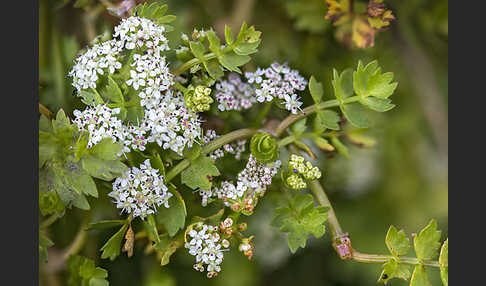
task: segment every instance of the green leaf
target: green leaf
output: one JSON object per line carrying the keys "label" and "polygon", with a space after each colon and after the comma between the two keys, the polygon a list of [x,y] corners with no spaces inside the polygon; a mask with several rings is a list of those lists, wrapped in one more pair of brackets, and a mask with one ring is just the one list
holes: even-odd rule
{"label": "green leaf", "polygon": [[124,224],[117,233],[116,233],[105,243],[101,249],[102,253],[101,258],[104,259],[108,258],[112,261],[120,254],[121,250],[121,244],[125,234],[128,228],[128,224]]}
{"label": "green leaf", "polygon": [[363,106],[358,103],[348,103],[350,104],[345,104],[340,106],[341,109],[344,115],[349,122],[354,126],[358,128],[365,128],[369,127],[370,124],[366,110]]}
{"label": "green leaf", "polygon": [[204,61],[203,64],[206,70],[211,77],[212,78],[216,80],[222,77],[224,74],[223,70],[220,65],[218,60],[216,59],[212,59],[208,61]]}
{"label": "green leaf", "polygon": [[122,225],[127,221],[125,220],[104,220],[93,223],[90,223],[85,230],[102,229],[109,228]]}
{"label": "green leaf", "polygon": [[323,95],[323,88],[322,83],[318,82],[317,81],[312,75],[309,81],[309,90],[312,97],[315,103],[315,104],[319,104],[321,102]]}
{"label": "green leaf", "polygon": [[410,241],[403,230],[398,231],[394,226],[390,226],[386,236],[386,243],[387,247],[392,255],[396,257],[398,256],[402,256],[407,254],[410,248]]}
{"label": "green leaf", "polygon": [[85,90],[83,90],[80,92],[81,100],[82,102],[87,105],[92,105],[96,106],[97,105],[104,104],[104,102],[100,96],[93,92]]}
{"label": "green leaf", "polygon": [[104,279],[108,277],[108,272],[104,269],[99,267],[95,267],[94,261],[88,258],[81,256],[77,255],[73,255],[68,258],[67,262],[67,266],[69,274],[68,284],[74,286],[105,286],[110,285],[106,279]]}
{"label": "green leaf", "polygon": [[89,153],[98,158],[104,160],[119,160],[119,156],[117,154],[121,153],[121,152],[123,148],[123,143],[119,142],[115,142],[110,138],[104,138],[99,142],[89,149]]}
{"label": "green leaf", "polygon": [[221,45],[220,40],[214,31],[210,30],[206,32],[207,38],[209,42],[209,50],[213,52],[214,54],[219,55],[220,53]]}
{"label": "green leaf", "polygon": [[238,67],[243,65],[250,61],[250,57],[246,55],[239,55],[230,52],[230,53],[221,54],[218,58],[219,62],[227,69],[231,71],[234,71],[238,73],[241,73],[241,71]]}
{"label": "green leaf", "polygon": [[280,207],[276,209],[276,217],[272,220],[272,225],[279,227],[281,232],[288,232],[287,243],[292,253],[295,253],[299,247],[305,248],[307,238],[311,234],[318,238],[323,236],[325,232],[325,228],[324,224],[328,216],[327,214],[329,207],[322,206],[314,207],[314,200],[312,195],[308,194],[306,195],[298,194],[290,201],[288,206]]}
{"label": "green leaf", "polygon": [[249,55],[257,52],[257,48],[259,45],[261,41],[259,39],[258,41],[249,43],[241,43],[235,46],[233,50],[237,55]]}
{"label": "green leaf", "polygon": [[84,196],[80,195],[79,195],[72,201],[72,205],[83,210],[89,210],[90,208],[90,206],[87,200]]}
{"label": "green leaf", "polygon": [[350,159],[350,155],[349,154],[348,149],[336,136],[332,136],[334,137],[331,137],[331,141],[332,145],[336,148],[337,152],[345,157],[345,158]]}
{"label": "green leaf", "polygon": [[202,61],[204,61],[203,57],[206,50],[204,46],[201,42],[197,41],[190,41],[189,43],[190,49],[196,58],[197,58]]}
{"label": "green leaf", "polygon": [[161,259],[161,266],[167,265],[170,261],[170,258],[175,251],[181,246],[182,246],[182,242],[183,238],[179,236],[172,238],[169,237],[168,234],[164,234],[159,236],[159,242],[154,245],[155,249],[162,254]]}
{"label": "green leaf", "polygon": [[192,189],[198,189],[209,190],[211,187],[211,182],[209,181],[209,177],[214,176],[219,176],[220,174],[217,168],[209,157],[205,156],[199,156],[196,160],[192,161],[190,166],[181,172],[181,182],[186,185]]}
{"label": "green leaf", "polygon": [[234,38],[233,33],[230,27],[226,25],[225,26],[225,30],[224,35],[225,33],[225,39],[226,43],[228,46],[230,45],[234,42]]}
{"label": "green leaf", "polygon": [[52,124],[50,119],[49,119],[44,115],[42,113],[39,119],[39,131],[42,131],[47,133],[51,133],[53,132],[52,128]]}
{"label": "green leaf", "polygon": [[333,78],[332,83],[335,97],[340,100],[344,100],[344,99],[353,95],[353,86],[352,71],[353,70],[349,69],[344,70],[340,75],[334,68],[333,73]]}
{"label": "green leaf", "polygon": [[153,214],[149,214],[148,216],[147,214],[147,220],[144,220],[143,223],[147,232],[149,238],[156,243],[157,243],[160,241],[157,227],[155,219],[155,217]]}
{"label": "green leaf", "polygon": [[201,146],[198,144],[193,144],[193,145],[191,148],[184,150],[184,157],[192,161],[199,157],[201,153]]}
{"label": "green leaf", "polygon": [[40,169],[44,165],[47,160],[52,159],[57,155],[58,149],[58,145],[56,141],[56,139],[52,134],[40,131],[39,132],[39,167]]}
{"label": "green leaf", "polygon": [[367,97],[365,98],[360,98],[360,103],[361,103],[371,109],[378,112],[385,112],[390,110],[394,108],[396,106],[395,105],[391,103],[391,100],[387,98]]}
{"label": "green leaf", "polygon": [[435,220],[431,220],[427,226],[416,236],[414,238],[414,246],[415,252],[417,256],[420,260],[424,260],[433,259],[438,255],[438,251],[440,247],[440,242],[439,242],[441,235],[441,231],[437,231],[437,223]]}
{"label": "green leaf", "polygon": [[446,240],[443,244],[441,249],[439,258],[440,274],[442,282],[444,286],[448,286],[448,239],[446,239]]}
{"label": "green leaf", "polygon": [[321,137],[317,136],[316,135],[313,139],[314,143],[321,149],[327,151],[333,151],[335,150],[334,146],[333,146],[325,139]]}
{"label": "green leaf", "polygon": [[82,160],[82,165],[85,170],[93,177],[107,181],[110,181],[124,173],[128,170],[127,166],[118,160],[103,160],[96,157],[92,155],[86,155]]}
{"label": "green leaf", "polygon": [[320,111],[316,113],[316,119],[314,123],[315,125],[315,129],[320,130],[330,129],[333,130],[339,130],[340,128],[339,124],[340,118],[337,112],[330,110],[323,110],[325,111]]}
{"label": "green leaf", "polygon": [[48,259],[48,253],[47,249],[55,244],[47,237],[41,233],[39,231],[39,257],[40,261],[47,263]]}
{"label": "green leaf", "polygon": [[124,101],[123,95],[118,85],[115,81],[111,76],[108,76],[108,83],[106,87],[101,91],[101,95],[105,98],[109,100],[114,103],[123,103]]}
{"label": "green leaf", "polygon": [[392,95],[398,84],[397,82],[392,83],[393,78],[393,74],[392,72],[381,74],[381,69],[378,65],[378,63],[376,60],[369,63],[365,66],[359,60],[357,70],[353,72],[353,87],[356,94],[363,98],[370,96],[374,96],[380,98],[387,98]]}
{"label": "green leaf", "polygon": [[304,133],[307,127],[306,124],[307,118],[305,117],[296,122],[290,126],[290,131],[291,129],[292,134],[298,137]]}
{"label": "green leaf", "polygon": [[384,264],[383,263],[383,268],[382,272],[378,281],[378,283],[383,282],[385,285],[390,280],[394,278],[399,278],[404,280],[408,280],[410,278],[411,274],[410,270],[410,266],[406,264],[400,264],[393,258]]}
{"label": "green leaf", "polygon": [[410,282],[410,286],[432,286],[427,276],[424,266],[420,264],[416,265]]}
{"label": "green leaf", "polygon": [[185,219],[187,214],[185,203],[180,193],[175,190],[171,191],[173,195],[168,201],[170,208],[160,207],[156,215],[157,222],[163,225],[171,237],[175,235],[179,230],[184,228],[185,223]]}

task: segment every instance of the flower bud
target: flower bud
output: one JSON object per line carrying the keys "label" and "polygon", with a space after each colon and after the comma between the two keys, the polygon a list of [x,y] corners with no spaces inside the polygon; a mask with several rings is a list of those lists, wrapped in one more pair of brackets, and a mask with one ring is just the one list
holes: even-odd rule
{"label": "flower bud", "polygon": [[252,154],[258,161],[262,163],[266,163],[274,161],[278,159],[279,155],[279,150],[278,145],[276,141],[269,133],[259,132],[252,137],[250,144],[250,150]]}

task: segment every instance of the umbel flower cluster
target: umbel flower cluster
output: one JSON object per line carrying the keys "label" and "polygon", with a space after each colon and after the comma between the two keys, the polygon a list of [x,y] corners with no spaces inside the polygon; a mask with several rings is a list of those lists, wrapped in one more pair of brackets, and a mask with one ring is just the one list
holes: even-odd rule
{"label": "umbel flower cluster", "polygon": [[215,96],[218,103],[218,107],[220,111],[238,110],[237,111],[251,108],[256,102],[271,102],[276,98],[287,110],[296,115],[302,103],[295,91],[304,91],[307,84],[307,80],[300,76],[297,70],[291,70],[287,64],[272,63],[271,66],[265,69],[257,68],[256,72],[246,72],[245,75],[247,82],[243,82],[240,76],[235,73],[230,73],[227,80],[219,80],[216,85],[216,92]]}
{"label": "umbel flower cluster", "polygon": [[286,181],[289,186],[294,189],[302,189],[307,187],[307,183],[303,180],[313,180],[321,178],[321,172],[318,167],[313,166],[311,162],[305,162],[304,157],[296,155],[297,154],[292,154],[289,160],[288,165],[291,170],[292,174],[287,177]]}
{"label": "umbel flower cluster", "polygon": [[[186,234],[186,239],[189,241],[185,243],[185,248],[189,249],[189,254],[195,256],[196,262],[193,267],[196,270],[202,272],[207,271],[207,277],[211,278],[217,275],[221,270],[220,264],[222,263],[224,256],[223,252],[229,248],[230,242],[219,234],[218,227],[216,226],[208,225],[200,222],[193,225],[191,229]],[[232,219],[226,219],[225,221],[230,228],[232,224]]]}
{"label": "umbel flower cluster", "polygon": [[224,201],[225,205],[232,208],[235,212],[241,210],[247,213],[252,213],[258,201],[258,197],[264,196],[267,186],[271,184],[273,176],[276,175],[281,165],[280,159],[266,164],[258,162],[251,154],[250,156],[247,165],[238,175],[236,185],[229,181],[222,181],[219,188],[215,187],[209,190],[200,190],[199,193],[202,198],[202,205],[206,206],[211,198],[217,198]]}
{"label": "umbel flower cluster", "polygon": [[123,209],[121,211],[133,215],[134,218],[138,216],[143,219],[149,214],[153,214],[157,212],[157,208],[162,205],[167,208],[169,208],[168,200],[172,195],[164,184],[164,177],[158,174],[159,170],[151,167],[150,161],[148,158],[139,168],[135,167],[131,168],[121,177],[116,178],[113,184],[113,191],[107,195],[113,198],[117,208]]}
{"label": "umbel flower cluster", "polygon": [[96,105],[90,106],[83,112],[75,111],[75,121],[81,129],[89,130],[89,148],[104,138],[109,137],[114,141],[123,142],[125,146],[124,152],[129,152],[130,149],[143,151],[147,142],[155,142],[164,149],[170,149],[181,155],[186,146],[191,147],[196,140],[201,137],[201,127],[197,112],[187,107],[182,93],[170,89],[174,82],[174,77],[169,71],[164,52],[169,50],[168,42],[164,34],[165,30],[163,26],[155,24],[152,20],[133,16],[123,20],[115,29],[112,40],[99,43],[94,45],[76,59],[74,67],[69,74],[73,79],[73,85],[81,96],[86,92],[93,92],[99,95],[97,88],[112,77],[121,80],[129,90],[129,94],[133,94],[138,97],[143,113],[136,117],[136,123],[124,124],[113,115],[120,115],[120,110],[116,108],[111,109],[104,105],[100,107]]}

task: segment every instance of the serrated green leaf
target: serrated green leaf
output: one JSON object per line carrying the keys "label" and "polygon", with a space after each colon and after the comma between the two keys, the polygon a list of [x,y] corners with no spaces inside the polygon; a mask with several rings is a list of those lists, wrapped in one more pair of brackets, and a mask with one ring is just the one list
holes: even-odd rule
{"label": "serrated green leaf", "polygon": [[80,92],[81,100],[82,102],[87,105],[92,105],[94,106],[99,105],[104,103],[104,102],[100,96],[93,92],[85,90],[83,90]]}
{"label": "serrated green leaf", "polygon": [[104,220],[93,223],[90,223],[85,230],[102,229],[109,228],[122,225],[127,221],[125,220]]}
{"label": "serrated green leaf", "polygon": [[241,73],[241,71],[238,67],[243,65],[250,61],[250,57],[246,55],[239,55],[230,52],[230,53],[221,54],[218,58],[219,62],[227,69],[231,71],[234,71],[238,73]]}
{"label": "serrated green leaf", "polygon": [[[174,15],[166,15],[164,16],[159,18],[155,21],[159,24],[165,24],[173,22],[177,17]],[[172,26],[164,25],[163,25],[166,31],[168,32],[173,31],[167,27],[171,27]]]}
{"label": "serrated green leaf", "polygon": [[325,111],[320,111],[316,113],[315,129],[319,130],[323,130],[328,129],[335,130],[339,130],[340,128],[339,124],[340,118],[338,113],[332,110],[323,110]]}
{"label": "serrated green leaf", "polygon": [[319,104],[321,102],[323,95],[323,88],[322,83],[318,82],[313,75],[310,79],[309,82],[309,90],[312,97],[315,103],[315,104]]}
{"label": "serrated green leaf", "polygon": [[386,243],[387,247],[392,255],[397,256],[402,256],[407,254],[410,249],[410,241],[403,230],[398,231],[394,226],[390,226],[386,236]]}
{"label": "serrated green leaf", "polygon": [[348,103],[350,104],[345,104],[340,106],[341,110],[348,121],[354,126],[358,128],[365,128],[369,127],[370,124],[366,109],[360,104],[358,103]]}
{"label": "serrated green leaf", "polygon": [[249,55],[257,52],[258,51],[257,48],[259,45],[261,41],[259,39],[258,41],[249,43],[241,43],[237,45],[233,48],[233,51],[238,55]]}
{"label": "serrated green leaf", "polygon": [[83,170],[80,163],[67,162],[65,166],[66,168],[62,175],[64,176],[70,188],[74,190],[79,194],[83,194],[90,195],[94,197],[98,197],[98,194],[95,182],[93,180],[85,170]]}
{"label": "serrated green leaf", "polygon": [[201,42],[197,41],[190,41],[189,44],[190,49],[194,56],[200,60],[203,61],[203,57],[206,50],[204,46]]}
{"label": "serrated green leaf", "polygon": [[112,236],[103,246],[101,249],[102,253],[101,258],[104,259],[109,258],[112,262],[121,252],[121,244],[125,234],[128,228],[128,224],[124,224],[119,230],[119,231]]}
{"label": "serrated green leaf", "polygon": [[410,270],[410,266],[406,264],[399,264],[396,260],[392,258],[387,262],[383,265],[383,269],[379,279],[378,278],[378,283],[383,282],[385,285],[390,280],[394,278],[399,278],[404,280],[408,280],[410,278],[411,274]]}
{"label": "serrated green leaf", "polygon": [[344,100],[344,99],[353,95],[353,86],[352,71],[353,70],[349,69],[344,70],[340,75],[334,68],[333,73],[333,78],[332,83],[335,97],[340,100]]}
{"label": "serrated green leaf", "polygon": [[216,80],[222,77],[224,74],[223,70],[220,65],[218,60],[216,59],[211,59],[211,60],[203,62],[203,65],[208,73],[211,77],[212,78]]}
{"label": "serrated green leaf", "polygon": [[437,223],[435,220],[431,220],[429,223],[418,235],[414,237],[414,246],[415,252],[417,256],[420,260],[424,260],[433,259],[438,256],[438,251],[440,247],[440,242],[439,242],[441,235],[441,231],[437,231]]}
{"label": "serrated green leaf", "polygon": [[128,170],[127,166],[121,162],[117,160],[103,160],[96,157],[92,155],[86,155],[81,159],[83,169],[87,171],[90,176],[107,181],[110,181],[124,173]]}
{"label": "serrated green leaf", "polygon": [[89,153],[94,156],[100,159],[105,160],[118,160],[119,158],[118,154],[123,150],[123,143],[119,142],[113,142],[113,139],[109,138],[104,138],[99,142],[89,149]]}
{"label": "serrated green leaf", "polygon": [[199,157],[201,153],[201,146],[198,144],[194,144],[191,148],[184,150],[184,157],[192,161]]}
{"label": "serrated green leaf", "polygon": [[446,239],[441,248],[439,259],[440,273],[441,279],[444,286],[448,286],[448,239]]}
{"label": "serrated green leaf", "polygon": [[416,265],[410,282],[410,286],[432,286],[427,276],[424,266],[420,264]]}
{"label": "serrated green leaf", "polygon": [[300,119],[290,126],[290,131],[291,129],[292,134],[298,137],[304,133],[307,127],[306,124],[307,118],[305,117],[301,119]]}
{"label": "serrated green leaf", "polygon": [[353,87],[356,94],[363,98],[370,96],[374,96],[380,98],[387,98],[392,95],[397,86],[396,82],[392,83],[393,77],[393,73],[387,73],[381,74],[381,69],[378,65],[378,63],[376,60],[368,63],[365,67],[360,60],[358,64],[357,70],[353,72]]}
{"label": "serrated green leaf", "polygon": [[173,195],[168,201],[170,208],[160,207],[156,215],[157,222],[163,225],[171,237],[175,235],[179,230],[184,228],[185,223],[185,219],[187,214],[185,203],[180,193],[175,190],[171,191]]}
{"label": "serrated green leaf", "polygon": [[391,100],[387,98],[367,97],[365,98],[360,98],[359,102],[371,109],[378,112],[385,112],[390,110],[394,108],[396,106],[395,105],[391,103]]}
{"label": "serrated green leaf", "polygon": [[197,189],[208,190],[212,187],[208,177],[213,176],[219,176],[220,172],[209,157],[205,156],[199,156],[196,160],[192,161],[190,166],[181,172],[181,182],[186,185],[192,189]]}
{"label": "serrated green leaf", "polygon": [[102,89],[101,94],[102,96],[111,102],[116,103],[123,103],[124,101],[123,95],[121,90],[118,85],[115,81],[111,76],[108,76],[108,83],[104,89]]}
{"label": "serrated green leaf", "polygon": [[72,200],[72,205],[83,210],[89,210],[90,208],[90,206],[86,198],[82,195],[77,195],[73,201]]}
{"label": "serrated green leaf", "polygon": [[281,232],[288,232],[287,241],[290,250],[293,254],[300,247],[305,248],[307,237],[311,234],[318,238],[324,235],[325,229],[324,223],[327,219],[327,213],[330,207],[319,206],[314,208],[314,200],[312,195],[306,195],[298,194],[290,201],[288,206],[280,207],[276,209],[276,216],[272,221],[272,225],[279,227]]}

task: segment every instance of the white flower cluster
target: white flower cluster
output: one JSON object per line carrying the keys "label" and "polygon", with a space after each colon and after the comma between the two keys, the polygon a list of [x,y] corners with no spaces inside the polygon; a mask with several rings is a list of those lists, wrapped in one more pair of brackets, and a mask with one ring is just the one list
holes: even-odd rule
{"label": "white flower cluster", "polygon": [[273,63],[270,67],[263,69],[258,68],[255,72],[246,72],[245,75],[249,83],[255,83],[257,87],[255,91],[256,99],[259,102],[269,102],[276,98],[284,100],[286,109],[295,114],[302,104],[299,97],[295,94],[296,90],[304,90],[308,82],[303,77],[299,75],[298,71],[290,69],[286,63],[285,64]]}
{"label": "white flower cluster", "polygon": [[83,89],[96,88],[96,83],[99,78],[98,75],[102,75],[107,71],[112,74],[118,69],[122,68],[122,65],[118,56],[123,49],[123,43],[115,40],[111,40],[100,43],[94,45],[76,59],[74,67],[68,74],[74,79],[72,85],[77,89],[78,93]]}
{"label": "white flower cluster", "polygon": [[[223,147],[216,150],[209,154],[209,156],[213,161],[219,158],[224,157],[225,153],[233,154],[235,155],[235,159],[239,160],[241,158],[241,154],[246,150],[246,139],[242,139],[225,145]],[[217,139],[219,137],[214,130],[208,129],[202,139],[204,144],[206,144],[213,140]]]}
{"label": "white flower cluster", "polygon": [[104,105],[99,105],[97,106],[88,106],[84,111],[74,110],[73,113],[75,117],[72,121],[78,126],[79,130],[84,130],[89,132],[89,137],[87,147],[90,148],[105,138],[112,138],[114,142],[119,141],[123,142],[125,136],[122,123],[115,115],[120,113],[120,108],[111,109]]}
{"label": "white flower cluster", "polygon": [[218,107],[220,111],[225,111],[236,110],[238,111],[251,108],[254,103],[256,103],[256,99],[254,95],[255,90],[251,85],[242,81],[240,77],[237,73],[230,73],[227,80],[221,80],[216,83],[216,91],[215,97],[219,104]]}
{"label": "white flower cluster", "polygon": [[89,132],[89,136],[87,148],[90,148],[105,138],[111,138],[113,142],[121,142],[125,145],[120,155],[130,151],[130,147],[134,150],[138,149],[138,150],[143,151],[148,141],[146,137],[145,138],[146,128],[142,125],[136,126],[131,124],[129,125],[123,125],[121,121],[115,115],[119,114],[120,110],[119,108],[110,109],[105,105],[90,106],[83,111],[75,110],[73,113],[75,117],[72,121],[78,126],[79,130],[84,130]]}
{"label": "white flower cluster", "polygon": [[230,244],[228,240],[221,237],[218,231],[218,226],[207,225],[201,222],[194,225],[188,233],[189,238],[187,243],[185,243],[185,248],[189,249],[189,254],[196,257],[196,264],[193,265],[194,269],[202,272],[207,270],[207,277],[211,278],[217,275],[221,270],[220,264],[222,263],[224,257],[223,252],[229,248]]}
{"label": "white flower cluster", "polygon": [[202,205],[206,206],[210,198],[217,198],[223,200],[225,205],[229,207],[235,202],[242,201],[245,205],[252,206],[256,203],[255,198],[264,194],[266,190],[267,186],[271,184],[273,176],[276,175],[281,165],[280,160],[267,164],[259,163],[251,154],[249,160],[245,168],[238,175],[236,185],[228,181],[223,181],[219,188],[215,187],[210,190],[198,190],[202,198]]}
{"label": "white flower cluster", "polygon": [[152,168],[148,158],[139,168],[134,167],[130,169],[121,177],[117,178],[113,183],[113,191],[107,194],[114,199],[117,207],[129,214],[133,214],[134,218],[139,216],[143,219],[149,214],[157,213],[157,207],[163,205],[167,208],[169,208],[168,200],[172,195],[163,183],[164,177],[158,174],[158,169]]}
{"label": "white flower cluster", "polygon": [[[200,121],[196,112],[187,108],[182,94],[170,89],[174,82],[174,77],[169,71],[167,62],[163,52],[169,49],[167,40],[164,35],[165,30],[163,26],[155,24],[152,20],[133,16],[124,20],[114,29],[113,40],[96,44],[75,60],[75,65],[69,74],[73,79],[73,85],[78,91],[78,96],[83,89],[91,88],[96,89],[99,76],[108,73],[112,74],[122,67],[121,62],[127,62],[129,69],[126,74],[125,84],[133,89],[140,98],[140,105],[143,109],[144,114],[143,118],[137,118],[137,125],[132,124],[126,125],[111,114],[119,114],[119,108],[110,109],[104,105],[93,107],[88,107],[84,112],[76,111],[77,123],[80,128],[86,128],[90,133],[90,147],[99,142],[102,138],[111,137],[115,141],[123,142],[125,146],[123,152],[129,152],[130,149],[143,151],[147,142],[155,142],[163,148],[172,150],[181,155],[185,146],[191,147],[196,139],[201,137]],[[103,113],[99,114],[101,108]]]}
{"label": "white flower cluster", "polygon": [[185,146],[191,147],[196,139],[201,137],[202,133],[200,125],[200,121],[196,112],[186,107],[183,94],[177,91],[168,90],[155,107],[145,110],[145,114],[144,123],[146,127],[150,132],[148,139],[149,142],[155,142],[164,149],[170,149],[181,155]]}

